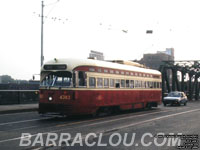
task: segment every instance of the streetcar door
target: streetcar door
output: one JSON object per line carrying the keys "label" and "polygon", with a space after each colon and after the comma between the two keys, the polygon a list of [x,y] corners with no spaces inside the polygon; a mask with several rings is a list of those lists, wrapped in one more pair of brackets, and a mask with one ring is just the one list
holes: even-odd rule
{"label": "streetcar door", "polygon": [[79,71],[78,74],[78,83],[79,87],[86,87],[87,85],[87,76],[85,72],[83,71]]}

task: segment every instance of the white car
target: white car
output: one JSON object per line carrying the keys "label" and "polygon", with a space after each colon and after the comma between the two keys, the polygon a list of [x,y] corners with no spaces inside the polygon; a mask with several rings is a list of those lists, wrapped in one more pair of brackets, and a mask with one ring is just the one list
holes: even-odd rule
{"label": "white car", "polygon": [[188,100],[187,97],[184,92],[180,92],[176,91],[175,92],[171,92],[166,96],[168,97],[164,97],[163,102],[164,106],[168,105],[166,104],[171,104],[171,105],[175,104],[179,105],[183,104],[186,105]]}

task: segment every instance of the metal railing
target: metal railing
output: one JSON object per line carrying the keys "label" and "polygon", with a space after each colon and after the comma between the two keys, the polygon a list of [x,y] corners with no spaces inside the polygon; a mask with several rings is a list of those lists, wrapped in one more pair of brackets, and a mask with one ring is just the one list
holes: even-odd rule
{"label": "metal railing", "polygon": [[0,105],[17,104],[22,104],[37,103],[39,100],[39,90],[0,90]]}

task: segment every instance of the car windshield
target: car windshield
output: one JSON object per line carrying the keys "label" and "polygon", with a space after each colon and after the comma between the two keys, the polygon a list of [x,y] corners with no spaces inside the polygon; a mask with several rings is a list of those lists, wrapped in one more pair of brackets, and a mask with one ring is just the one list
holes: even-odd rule
{"label": "car windshield", "polygon": [[169,93],[168,96],[169,97],[181,97],[181,93],[175,92],[171,92],[173,93]]}
{"label": "car windshield", "polygon": [[72,73],[64,71],[63,72],[61,71],[57,72],[51,72],[45,75],[42,80],[40,86],[59,87],[72,87]]}

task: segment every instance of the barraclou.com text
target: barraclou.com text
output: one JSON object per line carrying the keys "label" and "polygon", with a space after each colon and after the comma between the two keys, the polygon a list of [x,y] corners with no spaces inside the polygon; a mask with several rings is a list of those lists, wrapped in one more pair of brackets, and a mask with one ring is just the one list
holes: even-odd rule
{"label": "barraclou.com text", "polygon": [[[59,133],[61,134],[53,133],[40,133],[33,135],[29,133],[23,133],[22,132],[20,141],[19,146],[71,146],[86,146],[90,147],[97,146],[111,146],[115,147],[121,145],[129,147],[130,146],[142,146],[146,147],[154,145],[158,147],[164,146],[178,146],[181,144],[181,140],[178,136],[174,136],[174,134],[169,134],[172,136],[167,136],[163,133],[159,133],[155,135],[154,135],[150,133],[144,133],[141,137],[137,138],[135,133],[122,133],[124,134],[117,133],[113,133],[109,135],[105,135],[102,133],[89,133],[85,135],[78,133],[74,136],[73,136],[69,133]],[[137,139],[141,139],[139,140],[135,140]]]}

